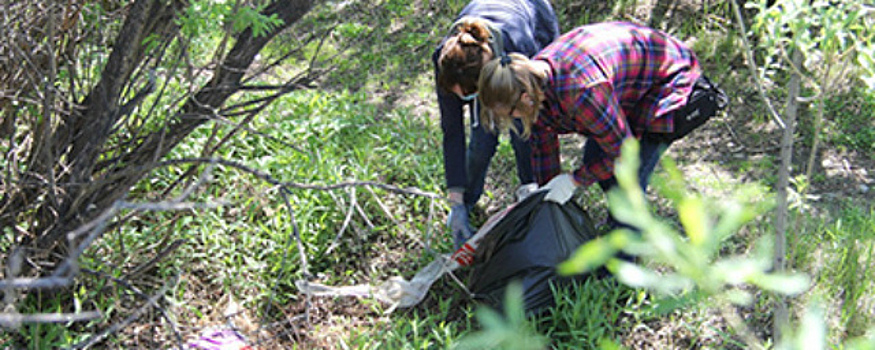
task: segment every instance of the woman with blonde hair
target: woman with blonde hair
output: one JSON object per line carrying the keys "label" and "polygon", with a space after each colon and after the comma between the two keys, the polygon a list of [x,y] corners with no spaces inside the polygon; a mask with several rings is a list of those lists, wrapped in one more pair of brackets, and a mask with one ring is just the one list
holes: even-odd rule
{"label": "woman with blonde hair", "polygon": [[[507,53],[518,53],[526,57],[531,57],[559,36],[558,22],[549,0],[473,0],[464,8],[432,55],[435,68],[435,76],[443,137],[443,149],[445,178],[452,209],[446,220],[457,248],[472,235],[474,230],[469,223],[469,212],[482,195],[487,171],[498,144],[498,135],[486,131],[479,123],[480,107],[476,100],[478,79],[482,66],[491,59]],[[531,150],[527,142],[515,134],[511,134],[511,144],[514,150],[520,186],[516,193],[521,197],[530,189],[536,188],[530,162]],[[466,134],[463,110],[466,104],[471,114],[470,129],[470,142],[466,143]]]}
{"label": "woman with blonde hair", "polygon": [[[726,104],[726,95],[702,75],[700,64],[693,52],[681,41],[657,30],[630,23],[616,22],[582,26],[564,34],[532,58],[512,54],[499,57],[484,66],[479,79],[479,97],[484,109],[481,123],[495,130],[515,129],[513,123],[520,122],[519,134],[530,139],[533,152],[532,164],[537,182],[549,191],[545,199],[563,204],[571,198],[576,188],[597,182],[605,192],[616,186],[614,164],[624,140],[633,137],[641,141],[639,179],[640,186],[646,191],[648,179],[660,157],[670,144],[705,122]],[[583,148],[582,166],[569,173],[562,173],[558,138],[559,134],[580,134],[587,138]],[[611,227],[621,226],[613,218],[609,218]]]}

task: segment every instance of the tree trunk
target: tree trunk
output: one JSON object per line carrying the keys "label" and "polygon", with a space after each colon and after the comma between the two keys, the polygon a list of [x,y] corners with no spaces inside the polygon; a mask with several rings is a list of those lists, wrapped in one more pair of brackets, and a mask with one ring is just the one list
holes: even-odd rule
{"label": "tree trunk", "polygon": [[[775,271],[781,272],[786,269],[788,221],[789,210],[788,205],[788,191],[792,165],[792,158],[795,128],[799,103],[798,99],[800,92],[801,77],[793,72],[788,87],[788,98],[784,116],[786,126],[783,131],[781,143],[781,165],[777,187],[777,198],[778,204],[775,221],[775,228],[776,232],[774,266]],[[783,338],[782,329],[788,325],[789,319],[786,300],[780,297],[777,304],[773,326],[773,333],[777,344]],[[793,53],[792,64],[798,67],[802,62],[802,55],[798,50]]]}
{"label": "tree trunk", "polygon": [[111,146],[106,143],[112,136],[112,129],[124,114],[123,109],[132,100],[124,101],[123,91],[130,88],[133,74],[144,66],[146,38],[155,35],[164,38],[174,38],[179,30],[175,20],[185,5],[184,1],[172,1],[169,7],[166,0],[138,0],[130,4],[127,17],[119,33],[99,80],[70,116],[65,118],[43,142],[55,146],[45,150],[50,154],[31,154],[29,174],[45,179],[53,171],[64,169],[57,182],[66,186],[50,195],[58,200],[40,200],[46,193],[44,186],[34,187],[11,199],[16,202],[7,207],[39,202],[36,211],[40,215],[30,231],[36,234],[22,243],[35,239],[39,248],[52,248],[69,232],[96,217],[126,195],[135,184],[151,172],[154,163],[162,158],[199,126],[211,120],[216,110],[221,108],[228,98],[239,91],[241,80],[258,54],[270,40],[306,14],[312,6],[312,0],[277,0],[263,10],[266,16],[275,16],[283,22],[268,32],[256,37],[249,28],[235,35],[233,47],[218,66],[222,68],[187,101],[169,120],[162,130],[142,137],[140,142],[128,150],[123,150],[111,167],[96,170],[95,166]]}

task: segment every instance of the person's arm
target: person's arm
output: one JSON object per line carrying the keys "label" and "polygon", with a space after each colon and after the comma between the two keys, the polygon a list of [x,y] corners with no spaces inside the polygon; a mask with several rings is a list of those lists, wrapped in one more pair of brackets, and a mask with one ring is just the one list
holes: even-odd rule
{"label": "person's arm", "polygon": [[540,187],[545,184],[555,176],[561,172],[560,153],[559,143],[557,134],[548,130],[537,131],[533,130],[531,136],[532,158],[531,158],[535,179]]}
{"label": "person's arm", "polygon": [[463,191],[467,183],[467,178],[465,162],[466,153],[465,148],[465,136],[462,102],[455,96],[448,96],[448,94],[438,92],[439,107],[441,115],[441,126],[443,137],[443,147],[444,165],[446,185],[449,191]]}
{"label": "person's arm", "polygon": [[575,181],[584,186],[588,186],[597,181],[605,180],[613,176],[615,159],[620,156],[620,151],[623,140],[632,135],[630,127],[620,108],[618,100],[610,84],[603,82],[582,89],[577,98],[576,109],[569,111],[573,121],[579,130],[584,130],[590,139],[598,143],[606,155],[599,161],[587,162],[574,171]]}
{"label": "person's arm", "polygon": [[[462,202],[461,197],[467,183],[465,160],[466,155],[465,146],[465,135],[463,113],[463,101],[453,94],[444,92],[435,84],[436,93],[439,107],[442,135],[443,139],[442,145],[444,164],[446,189],[450,194],[450,200],[455,202],[455,197],[459,197],[457,202]],[[440,46],[432,56],[436,83],[438,74],[437,59],[439,54]]]}

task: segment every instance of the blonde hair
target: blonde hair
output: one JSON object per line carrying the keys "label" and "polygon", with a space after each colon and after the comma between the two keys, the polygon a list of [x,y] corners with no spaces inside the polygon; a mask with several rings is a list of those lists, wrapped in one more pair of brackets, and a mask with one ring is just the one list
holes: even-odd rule
{"label": "blonde hair", "polygon": [[488,23],[482,19],[470,17],[462,17],[451,26],[450,35],[445,41],[441,50],[437,61],[438,67],[437,86],[445,92],[451,92],[455,85],[459,85],[465,94],[477,92],[477,80],[484,62],[494,56],[494,48],[489,44],[499,38],[493,38],[493,34]]}
{"label": "blonde hair", "polygon": [[[531,135],[531,128],[537,118],[541,103],[544,99],[543,83],[546,77],[532,67],[531,61],[522,54],[512,53],[492,60],[485,64],[481,70],[478,82],[479,92],[479,98],[483,108],[480,118],[483,125],[493,132],[503,132],[509,130],[520,133],[513,123],[515,117],[494,113],[495,108],[509,109],[512,107],[524,115],[520,118],[523,129],[521,135],[524,139]],[[524,92],[528,95],[532,104],[527,104],[520,101]]]}

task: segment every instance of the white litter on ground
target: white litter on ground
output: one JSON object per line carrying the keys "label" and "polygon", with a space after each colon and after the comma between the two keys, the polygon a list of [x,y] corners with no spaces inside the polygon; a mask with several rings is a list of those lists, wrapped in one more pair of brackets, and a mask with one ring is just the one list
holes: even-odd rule
{"label": "white litter on ground", "polygon": [[315,282],[298,279],[295,283],[301,292],[312,296],[325,297],[336,297],[341,296],[367,298],[372,298],[389,305],[386,314],[390,313],[399,308],[408,308],[416,305],[424,299],[431,286],[446,273],[451,272],[458,268],[471,265],[478,245],[485,236],[514,206],[513,205],[494,215],[464,244],[451,256],[447,254],[440,255],[433,261],[418,271],[410,281],[400,276],[394,276],[385,281],[374,285],[368,284],[335,287]]}

